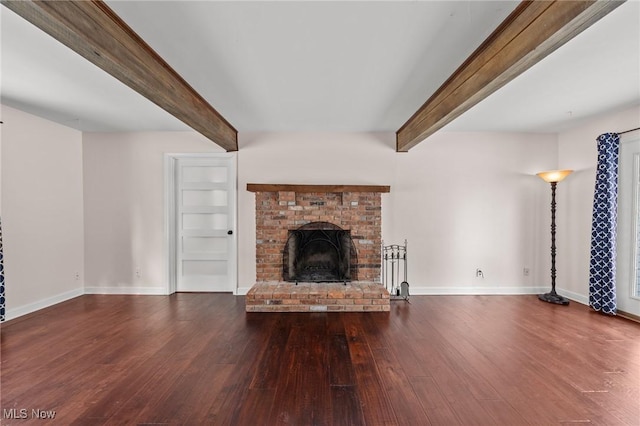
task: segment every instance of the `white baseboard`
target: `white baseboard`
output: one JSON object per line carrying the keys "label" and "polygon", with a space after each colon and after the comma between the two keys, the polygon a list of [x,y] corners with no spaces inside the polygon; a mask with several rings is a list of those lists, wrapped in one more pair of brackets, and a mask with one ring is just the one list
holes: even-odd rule
{"label": "white baseboard", "polygon": [[[457,287],[420,287],[410,286],[409,290],[411,295],[525,295],[546,293],[549,289],[545,287]],[[234,295],[246,295],[251,287],[238,287]]]}
{"label": "white baseboard", "polygon": [[584,295],[580,294],[574,292],[559,288],[556,288],[557,293],[569,299],[585,305],[589,305],[589,297]]}
{"label": "white baseboard", "polygon": [[545,287],[420,287],[410,286],[409,291],[411,295],[518,295],[539,294],[544,293],[549,290]]}
{"label": "white baseboard", "polygon": [[[549,287],[409,287],[410,295],[518,295],[541,294],[549,292]],[[590,304],[587,296],[563,289],[557,288],[557,292],[571,300],[586,305]]]}
{"label": "white baseboard", "polygon": [[85,294],[82,288],[78,288],[60,294],[43,299],[15,308],[7,309],[5,317],[5,320],[8,321],[33,312],[40,310],[65,301]]}
{"label": "white baseboard", "polygon": [[251,288],[252,287],[238,287],[234,293],[234,294],[238,296],[242,296],[246,295]]}
{"label": "white baseboard", "polygon": [[166,287],[85,287],[84,292],[86,294],[118,295],[167,295],[167,291]]}
{"label": "white baseboard", "polygon": [[[6,321],[28,314],[85,294],[124,295],[167,295],[166,287],[86,287],[76,289],[15,308],[8,309],[5,316]],[[409,290],[411,295],[517,295],[540,294],[546,293],[549,289],[545,287],[415,287],[411,286]],[[558,288],[558,293],[578,303],[588,305],[588,296]],[[238,287],[234,294],[239,296],[244,295],[249,291],[251,287]]]}

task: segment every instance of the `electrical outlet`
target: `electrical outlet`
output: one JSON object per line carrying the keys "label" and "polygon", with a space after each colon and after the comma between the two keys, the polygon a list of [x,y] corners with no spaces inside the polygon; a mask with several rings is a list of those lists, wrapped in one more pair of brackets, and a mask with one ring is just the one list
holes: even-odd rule
{"label": "electrical outlet", "polygon": [[484,278],[484,276],[483,271],[479,268],[477,268],[476,271],[476,278]]}
{"label": "electrical outlet", "polygon": [[140,278],[141,277],[141,273],[139,268],[136,268],[135,272],[136,278]]}
{"label": "electrical outlet", "polygon": [[80,280],[80,274],[79,272],[75,272],[74,276],[75,278],[75,280]]}
{"label": "electrical outlet", "polygon": [[529,276],[530,274],[530,269],[528,267],[524,267],[523,270],[523,275],[525,276]]}

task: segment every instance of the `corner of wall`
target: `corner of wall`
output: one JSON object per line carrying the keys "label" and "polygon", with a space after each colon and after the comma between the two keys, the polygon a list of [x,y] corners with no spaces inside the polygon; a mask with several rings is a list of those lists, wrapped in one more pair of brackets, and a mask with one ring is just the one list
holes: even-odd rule
{"label": "corner of wall", "polygon": [[81,132],[3,105],[2,110],[2,210],[6,300],[7,318],[13,318],[83,294],[84,258],[83,198],[82,187],[82,136]]}

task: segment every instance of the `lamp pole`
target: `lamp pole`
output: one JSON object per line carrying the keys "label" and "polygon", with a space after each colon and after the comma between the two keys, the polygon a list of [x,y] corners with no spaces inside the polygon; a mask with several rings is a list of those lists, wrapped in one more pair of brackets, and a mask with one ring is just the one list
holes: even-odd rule
{"label": "lamp pole", "polygon": [[536,174],[551,185],[551,271],[551,291],[545,294],[537,295],[539,299],[546,302],[563,305],[569,305],[569,299],[557,294],[556,289],[556,205],[556,192],[557,184],[572,172],[571,170],[561,170],[559,171],[543,172]]}

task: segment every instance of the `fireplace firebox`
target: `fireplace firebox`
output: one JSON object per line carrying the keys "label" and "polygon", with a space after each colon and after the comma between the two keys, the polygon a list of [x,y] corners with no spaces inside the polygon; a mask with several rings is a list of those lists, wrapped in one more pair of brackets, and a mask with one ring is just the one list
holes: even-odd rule
{"label": "fireplace firebox", "polygon": [[288,238],[283,251],[283,280],[290,282],[346,282],[357,279],[357,253],[353,243],[350,231],[342,229],[336,225],[326,222],[312,222],[297,229],[288,231]]}

